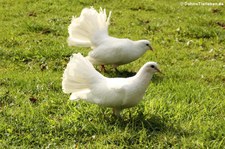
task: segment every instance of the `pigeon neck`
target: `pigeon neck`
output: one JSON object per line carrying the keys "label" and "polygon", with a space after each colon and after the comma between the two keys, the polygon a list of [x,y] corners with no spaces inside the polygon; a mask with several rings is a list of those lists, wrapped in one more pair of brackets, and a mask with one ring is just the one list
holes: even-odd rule
{"label": "pigeon neck", "polygon": [[150,72],[145,69],[145,67],[142,67],[137,73],[135,76],[135,80],[136,78],[138,82],[139,81],[143,83],[143,84],[147,84],[148,85],[152,78],[153,74],[153,73]]}

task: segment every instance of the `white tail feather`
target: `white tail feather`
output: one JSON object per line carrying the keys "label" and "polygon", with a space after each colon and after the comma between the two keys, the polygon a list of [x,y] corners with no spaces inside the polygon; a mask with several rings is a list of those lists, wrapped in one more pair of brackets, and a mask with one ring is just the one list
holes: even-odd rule
{"label": "white tail feather", "polygon": [[73,95],[74,97],[77,92],[78,95],[82,93],[82,92],[86,92],[87,93],[92,84],[99,80],[100,79],[104,78],[103,77],[100,73],[95,70],[92,64],[79,53],[77,54],[73,54],[73,55],[70,59],[69,63],[68,63],[63,75],[62,88],[65,93],[76,93]]}
{"label": "white tail feather", "polygon": [[68,40],[68,44],[71,46],[91,47],[93,48],[98,45],[101,40],[108,36],[108,26],[110,23],[111,12],[109,12],[109,15],[107,19],[106,10],[101,8],[100,7],[99,13],[92,7],[90,8],[84,8],[81,13],[80,17],[77,18],[73,17],[71,23],[68,28],[69,36]]}

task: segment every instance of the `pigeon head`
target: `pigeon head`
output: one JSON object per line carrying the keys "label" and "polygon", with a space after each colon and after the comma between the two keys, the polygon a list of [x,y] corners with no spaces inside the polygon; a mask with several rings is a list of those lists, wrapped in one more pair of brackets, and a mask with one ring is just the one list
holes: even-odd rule
{"label": "pigeon head", "polygon": [[153,52],[153,49],[150,43],[150,41],[146,40],[139,40],[139,43],[142,48],[146,50],[152,50]]}
{"label": "pigeon head", "polygon": [[148,72],[155,73],[156,72],[160,72],[161,74],[161,72],[157,63],[155,62],[147,62],[144,66],[144,70]]}

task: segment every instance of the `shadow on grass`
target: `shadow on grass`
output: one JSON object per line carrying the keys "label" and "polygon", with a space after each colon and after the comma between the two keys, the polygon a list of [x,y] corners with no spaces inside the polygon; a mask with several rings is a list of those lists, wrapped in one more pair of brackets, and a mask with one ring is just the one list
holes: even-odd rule
{"label": "shadow on grass", "polygon": [[107,70],[107,72],[104,72],[103,75],[108,77],[113,78],[117,77],[126,78],[134,76],[136,73],[137,72],[127,71],[119,71],[111,70]]}
{"label": "shadow on grass", "polygon": [[[104,73],[103,74],[103,75],[111,78],[119,77],[124,78],[132,77],[132,76],[136,75],[136,72],[130,71],[108,71]],[[164,78],[165,74],[163,74],[157,73],[153,75],[152,81],[157,83],[158,82],[159,82]]]}
{"label": "shadow on grass", "polygon": [[107,123],[111,125],[117,126],[118,128],[123,130],[128,128],[131,130],[129,131],[134,131],[137,133],[145,129],[148,136],[155,136],[161,134],[169,134],[178,137],[178,138],[184,136],[189,136],[190,134],[178,126],[173,126],[173,124],[169,124],[167,119],[161,117],[156,115],[145,115],[141,112],[138,113],[140,114],[133,116],[131,116],[132,114],[128,117],[131,117],[126,119],[121,118],[117,118],[115,117],[110,119],[106,119]]}

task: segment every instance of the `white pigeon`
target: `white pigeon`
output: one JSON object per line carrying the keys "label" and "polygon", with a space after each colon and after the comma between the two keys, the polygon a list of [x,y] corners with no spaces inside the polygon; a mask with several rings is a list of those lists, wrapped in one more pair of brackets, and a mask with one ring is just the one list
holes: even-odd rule
{"label": "white pigeon", "polygon": [[138,104],[143,97],[152,77],[155,72],[160,72],[157,63],[153,62],[148,62],[142,66],[135,76],[127,78],[109,78],[105,77],[97,71],[95,69],[92,64],[79,53],[74,55],[70,59],[69,63],[68,63],[63,75],[62,88],[64,93],[71,93],[70,100],[77,100],[81,99],[91,103],[106,107],[110,107],[113,108],[113,112],[116,116],[120,116],[120,111],[126,108],[132,107]]}
{"label": "white pigeon", "polygon": [[79,17],[73,17],[71,23],[68,28],[69,35],[68,42],[69,46],[87,47],[91,47],[93,50],[89,52],[87,58],[92,64],[97,65],[101,65],[104,69],[104,65],[112,65],[116,68],[117,66],[129,63],[137,59],[143,55],[148,49],[153,50],[149,41],[147,40],[141,40],[135,41],[128,39],[121,39],[109,36],[108,33],[108,27],[110,22],[111,10],[107,18],[106,10],[101,8],[98,13],[93,7],[89,8],[84,8],[81,13]]}

